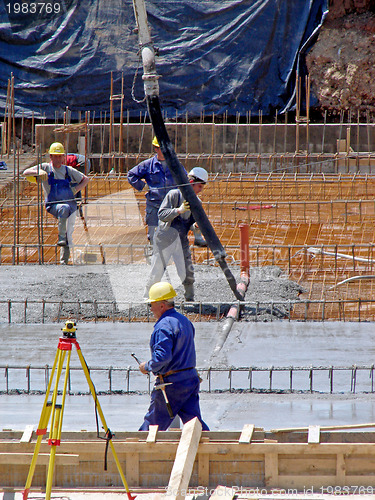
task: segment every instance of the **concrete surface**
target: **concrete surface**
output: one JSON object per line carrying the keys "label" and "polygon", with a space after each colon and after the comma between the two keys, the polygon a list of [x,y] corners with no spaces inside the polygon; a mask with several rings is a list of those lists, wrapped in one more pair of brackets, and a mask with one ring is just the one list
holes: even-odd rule
{"label": "concrete surface", "polygon": [[[60,313],[62,317],[77,316],[78,301],[90,303],[81,307],[81,314],[88,320],[95,318],[93,300],[97,301],[97,317],[102,318],[112,318],[115,304],[115,317],[119,318],[127,314],[131,303],[133,316],[145,316],[147,307],[144,303],[144,286],[150,271],[150,266],[143,264],[130,264],[126,265],[77,265],[73,266],[39,265],[0,266],[0,280],[4,292],[0,301],[0,322],[8,322],[8,300],[12,300],[11,315],[11,323],[35,323],[42,322],[42,299],[55,302],[45,306],[44,321],[55,321],[60,303],[63,303]],[[258,321],[270,321],[287,315],[288,301],[297,300],[302,289],[298,284],[286,278],[278,266],[267,266],[251,268],[251,283],[245,297],[245,301],[253,301],[252,307],[245,309],[245,317],[254,321],[254,302],[259,301],[269,304],[271,300],[275,303],[273,315],[263,307],[258,316]],[[236,300],[220,268],[206,265],[195,265],[195,300],[206,303],[202,312],[216,318],[216,307],[211,304],[217,302],[227,305],[220,310],[223,315]],[[168,267],[163,279],[171,282],[177,293],[177,302],[183,301],[183,287],[173,264]],[[239,266],[231,266],[231,270],[238,281],[240,272]],[[27,298],[26,319],[25,321],[25,302]]]}
{"label": "concrete surface", "polygon": [[[241,366],[342,365],[371,365],[374,358],[374,331],[371,323],[292,323],[280,321],[276,323],[243,323],[235,325],[220,355],[212,366]],[[203,416],[212,430],[239,430],[248,422],[266,429],[295,426],[353,424],[375,422],[375,393],[300,394],[231,393],[227,392],[202,392],[200,397]],[[149,358],[149,338],[153,324],[79,323],[77,337],[89,367],[137,367],[130,353],[134,351],[141,360]],[[35,366],[52,365],[56,352],[61,325],[54,324],[34,325],[13,325],[1,324],[0,329],[2,344],[0,358],[0,390],[4,391],[4,365]],[[101,395],[99,399],[109,427],[113,430],[138,430],[149,402],[147,391],[147,378],[140,374],[131,387],[142,393]],[[0,428],[21,430],[30,424],[37,425],[44,400],[43,395],[32,395],[0,394]],[[67,399],[64,415],[63,430],[96,430],[93,397],[86,395],[69,395]],[[197,367],[208,367],[220,323],[196,323]],[[11,387],[26,387],[26,370],[22,369],[10,379]],[[87,391],[87,384],[81,371],[72,373],[72,387]],[[212,379],[213,388],[229,388],[228,371]],[[104,376],[98,376],[93,369],[92,377],[98,391],[102,388],[108,389],[108,379]],[[350,391],[350,376],[335,380],[339,389]],[[316,383],[327,388],[329,381],[326,373]],[[78,358],[73,349],[71,367],[80,367]],[[368,384],[368,372],[358,382],[358,392],[362,384]],[[308,371],[304,379],[298,382],[304,389],[308,388]],[[268,381],[254,378],[254,387]],[[202,388],[207,391],[207,379],[203,378]],[[241,382],[248,383],[246,374]],[[80,375],[80,380],[75,381],[76,374]],[[275,377],[275,386],[280,382]]]}

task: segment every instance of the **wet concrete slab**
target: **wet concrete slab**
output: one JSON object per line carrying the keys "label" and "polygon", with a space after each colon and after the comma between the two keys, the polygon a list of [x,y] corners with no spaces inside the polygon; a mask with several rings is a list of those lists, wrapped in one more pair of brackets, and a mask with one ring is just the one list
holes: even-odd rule
{"label": "wet concrete slab", "polygon": [[[210,366],[225,367],[254,366],[349,365],[371,365],[374,358],[373,326],[368,323],[292,323],[279,321],[274,323],[236,323],[219,357],[211,358],[221,323],[196,323],[197,366],[201,368]],[[320,383],[325,393],[298,393],[274,394],[241,392],[229,392],[228,370],[212,379],[213,389],[220,387],[227,389],[209,393],[207,377],[204,372],[200,398],[203,416],[212,430],[239,430],[248,422],[267,429],[283,427],[317,425],[342,425],[375,422],[375,395],[369,391],[355,394],[350,392],[350,374],[338,382],[336,394],[328,394],[329,381],[327,372],[322,373]],[[93,369],[92,376],[98,391],[102,386],[108,388],[107,374],[98,376],[93,367],[133,367],[137,376],[130,389],[141,393],[100,395],[100,402],[109,427],[114,430],[138,430],[149,403],[147,378],[137,371],[137,366],[130,354],[134,351],[141,360],[149,358],[149,338],[154,324],[136,323],[79,323],[77,337],[88,366]],[[4,366],[17,364],[22,367],[10,382],[21,387],[26,387],[26,365],[52,366],[62,325],[53,324],[35,325],[15,325],[1,324],[0,329],[2,343],[0,353],[0,418],[0,428],[20,430],[31,424],[37,425],[44,400],[44,395],[4,394]],[[96,430],[94,399],[89,395],[68,395],[64,415],[63,430]],[[78,357],[73,350],[70,364],[82,375],[78,385],[87,392],[87,383],[80,368]],[[298,383],[304,389],[308,388],[309,379],[307,371]],[[253,378],[254,387],[269,381]],[[248,384],[248,374],[244,373],[241,383]],[[368,385],[369,376],[367,372],[363,375]],[[276,377],[273,383],[283,385]],[[41,385],[45,384],[41,373]],[[283,382],[288,387],[288,379]]]}

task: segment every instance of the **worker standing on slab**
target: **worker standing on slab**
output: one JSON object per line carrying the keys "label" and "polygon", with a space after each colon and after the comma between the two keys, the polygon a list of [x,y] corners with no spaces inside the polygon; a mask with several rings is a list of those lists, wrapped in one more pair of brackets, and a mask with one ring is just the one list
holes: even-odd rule
{"label": "worker standing on slab", "polygon": [[43,189],[45,193],[45,204],[46,210],[58,220],[58,240],[57,245],[61,247],[60,256],[60,264],[67,264],[70,256],[70,248],[73,244],[72,237],[76,215],[77,207],[75,196],[78,192],[85,188],[90,179],[84,174],[73,168],[68,166],[64,163],[65,157],[65,153],[64,146],[57,142],[52,144],[49,149],[50,163],[43,163],[26,169],[23,173],[24,176],[38,177],[42,182]]}
{"label": "worker standing on slab", "polygon": [[[144,292],[144,298],[147,297],[151,286],[162,279],[170,258],[174,260],[177,272],[184,287],[184,295],[186,301],[194,301],[194,272],[189,244],[188,235],[189,230],[195,225],[195,221],[191,213],[189,204],[183,197],[179,189],[175,189],[168,192],[168,193],[162,202],[158,212],[159,224],[154,237],[154,251],[151,263],[151,271]],[[188,177],[195,194],[198,195],[203,189],[208,180],[208,174],[206,170],[200,167],[195,167],[189,172]]]}
{"label": "worker standing on slab", "polygon": [[196,355],[194,339],[195,331],[193,324],[184,316],[176,311],[174,307],[174,299],[176,293],[172,286],[166,282],[155,283],[150,289],[148,301],[156,320],[150,342],[151,357],[149,361],[140,363],[139,368],[143,374],[153,373],[157,378],[151,396],[151,402],[143,423],[139,430],[148,430],[150,425],[158,425],[160,430],[167,430],[176,415],[185,423],[196,417],[201,421],[203,430],[210,430],[201,417],[199,401],[199,392],[200,380],[196,370]]}
{"label": "worker standing on slab", "polygon": [[147,183],[149,190],[146,194],[146,214],[145,221],[148,227],[148,239],[152,245],[155,229],[158,224],[158,210],[163,199],[169,190],[175,187],[175,182],[170,172],[156,137],[154,137],[152,144],[155,154],[152,158],[146,160],[137,165],[130,170],[127,175],[128,181],[137,191],[142,191]]}
{"label": "worker standing on slab", "polygon": [[[148,239],[152,246],[155,229],[158,225],[158,211],[162,201],[166,195],[171,189],[176,188],[175,182],[168,167],[156,137],[153,138],[152,145],[156,154],[151,158],[146,160],[129,170],[127,177],[130,184],[138,191],[142,191],[147,183],[149,190],[146,194],[146,214],[145,221],[148,227]],[[198,246],[207,246],[205,241],[198,228],[195,231],[195,240],[194,244]]]}

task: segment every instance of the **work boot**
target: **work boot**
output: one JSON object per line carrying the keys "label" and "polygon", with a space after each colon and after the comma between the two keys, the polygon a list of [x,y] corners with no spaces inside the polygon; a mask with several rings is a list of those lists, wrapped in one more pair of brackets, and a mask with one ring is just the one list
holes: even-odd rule
{"label": "work boot", "polygon": [[57,245],[63,247],[67,246],[67,218],[59,218],[58,221],[58,240]]}
{"label": "work boot", "polygon": [[203,236],[199,228],[194,226],[193,225],[194,242],[194,246],[203,247],[207,247],[207,243],[203,237]]}
{"label": "work boot", "polygon": [[193,302],[194,300],[194,285],[189,283],[190,284],[184,284],[185,294],[184,293],[185,299],[185,301],[189,302]]}

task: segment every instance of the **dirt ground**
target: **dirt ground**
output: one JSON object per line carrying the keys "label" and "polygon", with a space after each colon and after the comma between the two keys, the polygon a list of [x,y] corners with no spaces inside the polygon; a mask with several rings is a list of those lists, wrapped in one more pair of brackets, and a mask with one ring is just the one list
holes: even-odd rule
{"label": "dirt ground", "polygon": [[[150,267],[141,263],[123,266],[103,266],[99,265],[87,266],[40,266],[36,265],[18,266],[0,266],[0,280],[3,286],[3,295],[0,305],[0,322],[6,322],[8,318],[8,300],[12,301],[12,322],[22,322],[37,323],[41,322],[41,300],[55,302],[44,306],[44,322],[56,321],[57,313],[56,309],[59,304],[61,317],[77,315],[77,302],[87,302],[87,308],[81,305],[81,320],[103,319],[122,316],[129,310],[129,303],[132,303],[132,315],[137,316],[145,315],[148,310],[143,298],[144,287]],[[281,269],[275,266],[253,267],[250,272],[250,284],[244,301],[252,303],[245,307],[244,316],[247,320],[255,320],[255,303],[275,303],[275,308],[260,304],[258,321],[266,321],[288,317],[288,300],[295,301],[303,290],[297,283],[291,281],[283,274]],[[195,269],[195,296],[196,304],[185,304],[185,311],[195,312],[200,307],[203,314],[212,314],[216,317],[217,303],[220,303],[220,313],[225,313],[236,300],[220,268],[212,266],[198,265]],[[172,264],[163,279],[170,280],[178,293],[177,304],[183,300],[183,287]],[[239,268],[232,268],[232,273],[238,281],[240,276]],[[27,317],[25,322],[25,301],[27,301]],[[98,302],[94,310],[93,301]]]}
{"label": "dirt ground", "polygon": [[326,111],[330,116],[339,115],[343,112],[351,114],[352,121],[357,122],[358,116],[370,121],[374,121],[375,103],[375,3],[371,0],[332,0],[330,3],[329,12],[324,22],[317,41],[307,56],[307,65],[311,80],[311,87],[314,94],[318,99],[322,115]]}

